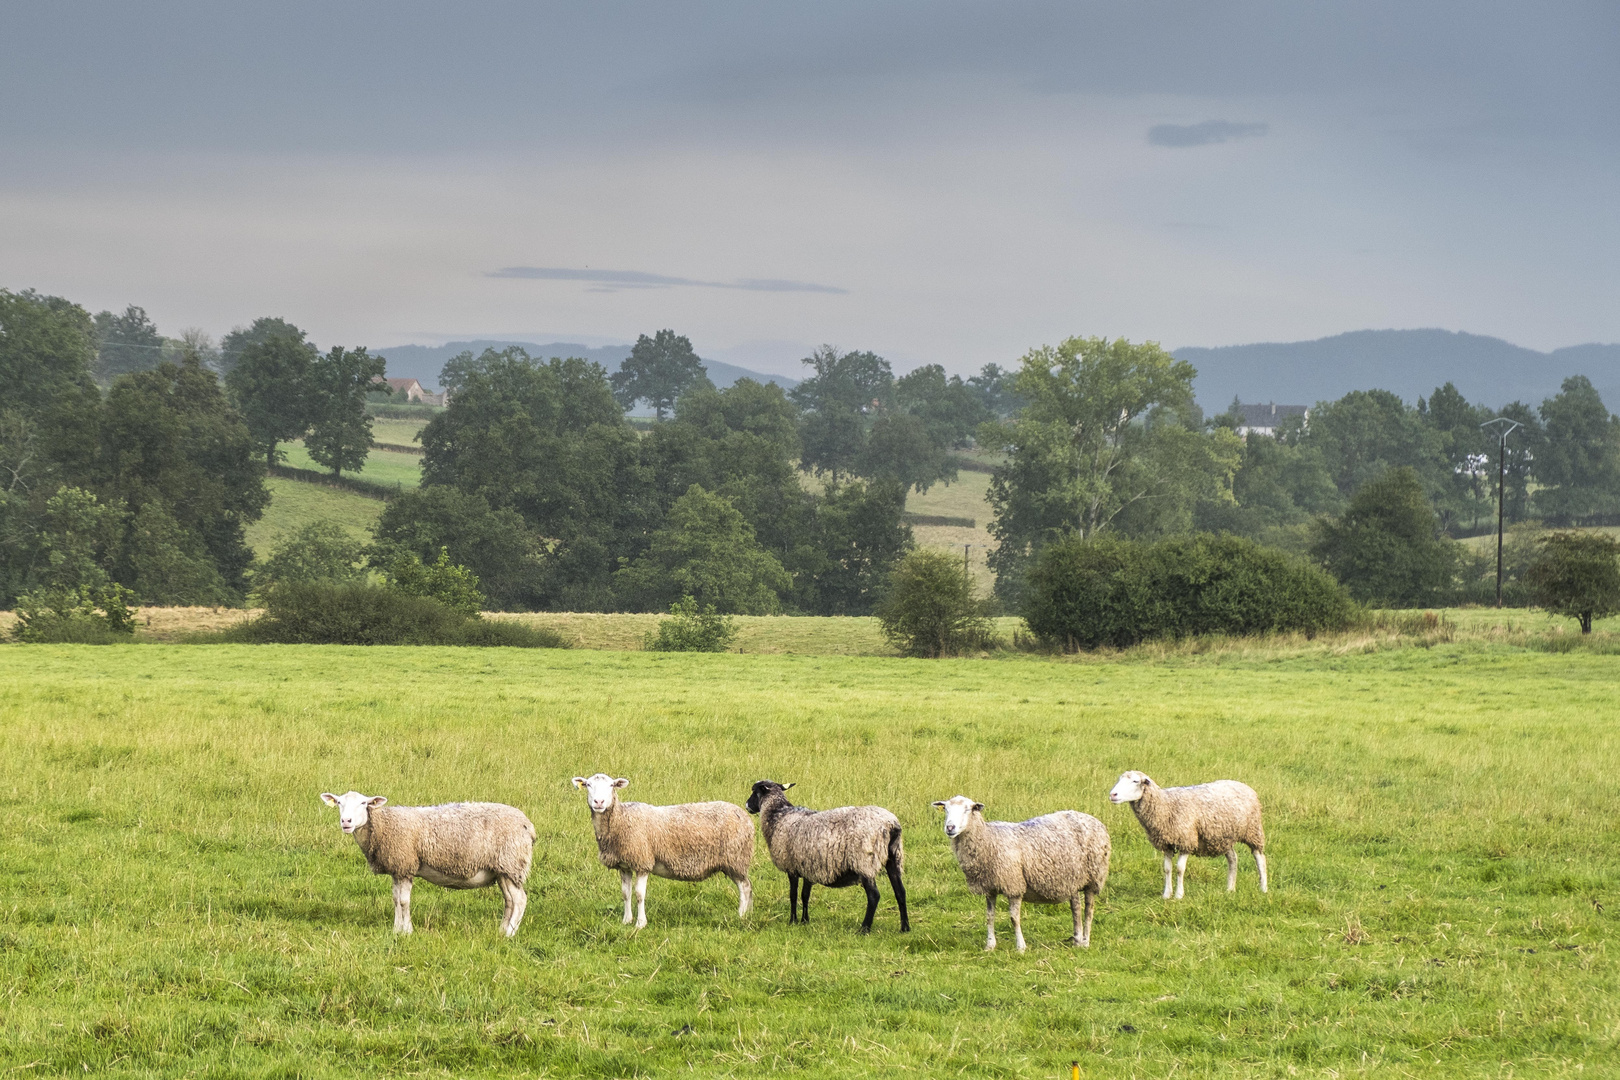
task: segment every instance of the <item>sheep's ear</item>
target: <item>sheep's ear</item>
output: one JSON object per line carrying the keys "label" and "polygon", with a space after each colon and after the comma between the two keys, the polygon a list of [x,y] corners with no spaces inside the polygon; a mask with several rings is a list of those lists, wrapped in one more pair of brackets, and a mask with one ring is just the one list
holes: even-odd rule
{"label": "sheep's ear", "polygon": [[572,777],[572,785],[578,788],[583,788],[586,786],[586,782],[585,778],[578,776]]}
{"label": "sheep's ear", "polygon": [[626,778],[621,777],[614,780],[612,786],[615,788],[624,788],[628,786],[629,780]]}
{"label": "sheep's ear", "polygon": [[338,800],[336,796],[330,793],[322,793],[320,797],[323,802],[328,805],[334,807],[338,806]]}
{"label": "sheep's ear", "polygon": [[374,808],[382,806],[388,801],[386,797],[380,796],[376,796],[370,798],[367,802],[368,807]]}
{"label": "sheep's ear", "polygon": [[785,791],[794,787],[796,782],[790,782],[782,785],[782,789]]}
{"label": "sheep's ear", "polygon": [[947,805],[945,801],[934,801],[931,805],[936,808],[941,809],[946,809]]}
{"label": "sheep's ear", "polygon": [[1152,786],[1153,782],[1148,776],[1142,776],[1139,781],[1139,785],[1143,787]]}
{"label": "sheep's ear", "polygon": [[984,809],[984,804],[978,802],[974,802],[971,808],[972,811],[982,812]]}

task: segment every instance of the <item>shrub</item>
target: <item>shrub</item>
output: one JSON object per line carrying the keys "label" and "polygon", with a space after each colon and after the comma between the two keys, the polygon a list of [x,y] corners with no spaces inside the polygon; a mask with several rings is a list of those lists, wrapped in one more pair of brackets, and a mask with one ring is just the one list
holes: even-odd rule
{"label": "shrub", "polygon": [[730,647],[738,633],[734,617],[717,612],[713,603],[700,607],[692,596],[686,595],[671,605],[669,618],[661,620],[656,630],[648,634],[643,647],[649,651],[686,652],[724,652]]}
{"label": "shrub", "polygon": [[427,597],[415,596],[394,588],[355,583],[312,582],[277,585],[265,594],[265,614],[218,634],[196,637],[193,641],[295,644],[509,646],[518,647],[566,647],[566,640],[553,631],[509,622],[488,622]]}
{"label": "shrub", "polygon": [[441,547],[436,561],[428,566],[413,552],[401,552],[388,563],[385,571],[393,588],[407,595],[433,600],[466,616],[477,615],[486,599],[480,590],[478,576],[465,567],[451,563],[446,548]]}
{"label": "shrub", "polygon": [[1032,630],[1044,643],[1069,648],[1125,647],[1145,640],[1213,634],[1243,635],[1279,631],[1319,632],[1347,627],[1356,618],[1356,607],[1344,588],[1324,572],[1292,556],[1231,535],[1198,534],[1149,543],[1114,538],[1070,539],[1046,547],[1031,572],[1022,614]]}
{"label": "shrub", "polygon": [[18,621],[12,632],[15,641],[31,643],[112,644],[132,641],[134,632],[134,615],[128,605],[133,593],[115,582],[94,590],[84,586],[74,589],[59,588],[39,591],[19,597],[16,607]]}
{"label": "shrub", "polygon": [[1409,467],[1393,468],[1361,486],[1340,518],[1320,520],[1311,553],[1340,581],[1357,601],[1407,607],[1439,603],[1451,598],[1458,562],[1457,544],[1440,533],[1438,520],[1414,470]]}
{"label": "shrub", "polygon": [[320,581],[339,582],[357,582],[363,580],[366,572],[360,564],[364,554],[363,545],[338,524],[327,521],[309,523],[275,548],[254,576],[255,585],[261,590],[274,585]]}
{"label": "shrub", "polygon": [[884,636],[906,656],[938,658],[985,647],[993,643],[989,621],[982,616],[982,605],[976,599],[964,566],[951,555],[935,549],[915,549],[903,557],[891,573],[888,591],[876,610]]}
{"label": "shrub", "polygon": [[1548,611],[1579,620],[1583,635],[1591,633],[1592,620],[1620,612],[1620,543],[1601,533],[1565,533],[1550,534],[1540,540],[1541,554],[1529,566],[1526,577],[1535,602]]}

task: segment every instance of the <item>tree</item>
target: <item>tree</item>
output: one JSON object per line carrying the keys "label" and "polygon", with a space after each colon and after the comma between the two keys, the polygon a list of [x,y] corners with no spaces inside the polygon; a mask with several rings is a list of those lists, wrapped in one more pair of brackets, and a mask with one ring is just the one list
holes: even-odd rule
{"label": "tree", "polygon": [[712,605],[721,613],[772,614],[780,609],[780,595],[792,588],[792,581],[778,560],[759,545],[752,528],[729,501],[694,484],[672,507],[664,526],[654,533],[646,553],[614,575],[615,590],[631,606],[639,610],[667,610],[672,602],[686,595],[701,605]]}
{"label": "tree", "polygon": [[101,311],[94,318],[98,339],[98,352],[96,364],[96,378],[105,385],[121,375],[155,368],[163,358],[163,338],[142,307],[130,304],[122,314],[116,316],[110,311]]}
{"label": "tree", "polygon": [[1620,613],[1620,542],[1603,534],[1566,532],[1553,534],[1540,539],[1541,554],[1528,568],[1527,580],[1536,604],[1556,614],[1578,619],[1583,634],[1590,634],[1593,619]]}
{"label": "tree", "polygon": [[484,370],[483,357],[492,355],[499,356],[500,352],[491,348],[486,348],[480,357],[475,357],[471,350],[465,350],[452,357],[442,366],[438,382],[441,390],[453,394],[460,391],[469,376],[475,372]]}
{"label": "tree", "polygon": [[317,582],[358,583],[365,581],[366,572],[363,566],[364,545],[339,524],[331,521],[315,521],[304,526],[274,548],[270,555],[253,575],[256,592],[280,584]]}
{"label": "tree", "polygon": [[954,482],[958,473],[950,449],[967,445],[977,426],[992,417],[973,392],[958,376],[948,377],[939,365],[924,365],[894,382],[894,410],[880,411],[871,424],[865,443],[855,461],[854,472],[869,478],[899,480],[904,488],[925,491],[937,481]]}
{"label": "tree", "polygon": [[372,419],[366,410],[366,394],[385,373],[386,363],[383,357],[369,355],[365,347],[347,350],[335,345],[324,357],[317,358],[311,367],[309,375],[313,424],[304,442],[311,458],[339,475],[345,468],[356,472],[364,466],[372,442]]}
{"label": "tree", "polygon": [[1534,465],[1536,479],[1544,486],[1534,496],[1537,508],[1547,516],[1567,521],[1593,514],[1612,512],[1620,506],[1620,420],[1610,414],[1596,389],[1584,375],[1564,379],[1559,395],[1544,401],[1539,412],[1545,437]]}
{"label": "tree", "polygon": [[385,568],[391,587],[409,595],[433,600],[462,615],[477,617],[486,601],[476,574],[466,567],[452,562],[446,548],[441,548],[434,563],[426,563],[412,552],[400,552]]}
{"label": "tree", "polygon": [[1507,522],[1526,521],[1531,515],[1531,486],[1535,479],[1536,464],[1543,454],[1545,435],[1535,409],[1521,402],[1515,401],[1503,407],[1497,414],[1520,424],[1507,439],[1504,485],[1505,493],[1503,512]]}
{"label": "tree", "polygon": [[990,624],[983,616],[964,565],[948,553],[935,549],[919,549],[909,552],[892,570],[887,594],[876,610],[884,637],[906,656],[933,658],[955,655],[990,644]]}
{"label": "tree", "polygon": [[34,502],[34,510],[62,484],[86,482],[94,464],[100,393],[91,376],[97,340],[92,318],[83,308],[60,297],[43,296],[31,290],[14,293],[0,288],[0,387],[4,387],[4,399],[0,403],[0,488],[15,498]]}
{"label": "tree", "polygon": [[305,340],[301,331],[295,333],[278,330],[246,345],[237,356],[226,376],[226,383],[254,441],[262,450],[267,465],[274,465],[282,456],[277,449],[278,443],[301,438],[309,430],[315,410],[315,398],[312,376],[317,355],[314,346]]}
{"label": "tree", "polygon": [[532,610],[545,606],[544,543],[511,508],[494,509],[481,494],[464,492],[449,485],[434,485],[403,493],[388,503],[375,528],[375,544],[368,561],[378,568],[388,567],[400,552],[409,552],[425,563],[433,560],[441,549],[447,549],[451,559],[475,572],[493,610]]}
{"label": "tree", "polygon": [[795,387],[789,396],[806,413],[801,426],[801,469],[819,475],[826,473],[836,485],[840,473],[855,473],[864,452],[867,434],[875,420],[894,405],[894,381],[889,363],[871,352],[840,353],[834,346],[824,345],[804,361],[815,373]]}
{"label": "tree", "polygon": [[1425,423],[1417,410],[1406,405],[1399,396],[1384,390],[1353,391],[1335,402],[1320,402],[1311,410],[1309,422],[1294,438],[1303,445],[1316,446],[1342,497],[1349,498],[1366,483],[1393,468],[1411,467],[1431,498],[1442,495],[1449,488],[1449,467],[1444,459],[1442,435]]}
{"label": "tree", "polygon": [[1012,385],[1015,373],[1002,368],[998,364],[988,363],[982,368],[979,374],[969,378],[966,383],[977,399],[980,405],[993,419],[1006,419],[1018,412],[1024,405],[1023,399],[1013,390]]}
{"label": "tree", "polygon": [[1360,601],[1396,607],[1442,603],[1452,590],[1457,558],[1456,543],[1445,537],[1415,469],[1399,466],[1364,484],[1338,519],[1319,519],[1312,555]]}
{"label": "tree", "polygon": [[217,369],[222,379],[228,377],[248,347],[266,342],[273,337],[292,337],[301,341],[306,338],[305,331],[279,317],[262,317],[257,319],[248,327],[236,327],[222,338],[216,359]]}
{"label": "tree", "polygon": [[1238,467],[1242,446],[1230,431],[1199,432],[1191,386],[1196,370],[1151,343],[1136,345],[1122,339],[1071,337],[1056,347],[1037,347],[1024,357],[1013,388],[1028,404],[1014,420],[981,428],[981,442],[1006,448],[1009,461],[992,476],[989,495],[994,514],[989,530],[999,543],[989,562],[997,575],[996,594],[1015,605],[1023,577],[1036,553],[1047,544],[1073,533],[1085,538],[1115,526],[1134,534],[1166,533],[1191,526],[1192,507],[1202,498],[1230,499],[1231,477]]}
{"label": "tree", "polygon": [[1444,528],[1464,520],[1477,526],[1481,518],[1489,518],[1494,513],[1495,491],[1496,440],[1479,426],[1490,417],[1489,411],[1470,404],[1450,381],[1435,390],[1428,400],[1419,399],[1417,409],[1418,417],[1439,436],[1439,455],[1444,464],[1443,482],[1435,503]]}
{"label": "tree", "polygon": [[688,338],[675,334],[673,330],[659,330],[653,337],[641,335],[618,371],[611,376],[613,397],[626,412],[642,400],[654,409],[658,420],[662,421],[667,411],[673,410],[677,401],[684,393],[709,382],[703,364],[694,351]]}
{"label": "tree", "polygon": [[182,528],[160,498],[151,498],[142,503],[130,518],[124,534],[123,553],[124,578],[139,602],[157,605],[229,605],[241,599],[227,588],[200,537]]}
{"label": "tree", "polygon": [[914,544],[912,529],[901,520],[907,494],[897,481],[856,481],[829,487],[812,503],[783,560],[795,579],[794,602],[803,612],[820,615],[870,615],[886,584],[892,567]]}

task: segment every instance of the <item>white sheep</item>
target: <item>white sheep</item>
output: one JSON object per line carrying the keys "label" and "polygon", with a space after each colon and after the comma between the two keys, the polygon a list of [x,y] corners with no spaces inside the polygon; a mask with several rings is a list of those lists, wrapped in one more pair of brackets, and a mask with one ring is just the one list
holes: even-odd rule
{"label": "white sheep", "polygon": [[456,803],[424,807],[385,806],[387,798],[350,791],[341,796],[323,792],[322,801],[339,809],[341,829],[354,837],[373,873],[392,876],[395,907],[394,932],[411,934],[410,900],[414,877],[421,877],[442,887],[457,889],[479,888],[498,883],[506,903],[500,928],[508,938],[516,933],[526,909],[527,897],[524,888],[531,865],[536,828],[519,809],[500,803]]}
{"label": "white sheep", "polygon": [[[794,785],[762,780],[755,783],[746,805],[749,812],[758,813],[773,863],[788,875],[790,890],[790,923],[808,920],[808,904],[812,882],[835,889],[861,883],[868,903],[860,931],[869,934],[880,897],[875,882],[879,872],[887,874],[899,908],[901,932],[909,931],[906,894],[902,879],[904,856],[900,823],[892,812],[877,806],[845,807],[818,812],[791,804],[783,792]],[[795,913],[799,878],[803,877],[802,918]]]}
{"label": "white sheep", "polygon": [[1235,892],[1237,872],[1236,843],[1246,843],[1255,857],[1262,894],[1269,890],[1261,805],[1255,790],[1238,781],[1221,780],[1194,786],[1162,788],[1143,772],[1130,770],[1122,774],[1109,796],[1113,803],[1130,803],[1152,846],[1164,854],[1164,899],[1172,898],[1172,856],[1175,860],[1174,899],[1183,898],[1185,869],[1189,854],[1206,857],[1225,855],[1228,865],[1227,892]]}
{"label": "white sheep", "polygon": [[1089,948],[1095,902],[1108,876],[1111,842],[1105,826],[1095,817],[1068,809],[1017,823],[984,820],[983,804],[961,795],[931,804],[945,811],[944,828],[971,892],[986,896],[987,951],[995,949],[995,896],[1006,895],[1018,952],[1027,948],[1021,930],[1021,908],[1024,898],[1039,903],[1069,903],[1074,919],[1073,944]]}
{"label": "white sheep", "polygon": [[752,824],[740,806],[720,801],[660,806],[617,800],[617,790],[628,786],[629,780],[598,773],[588,777],[573,777],[572,784],[586,791],[602,865],[620,872],[624,903],[624,924],[632,922],[632,891],[637,905],[635,924],[638,929],[646,926],[646,891],[649,874],[674,880],[696,882],[722,872],[736,884],[739,894],[739,917],[745,916],[752,907],[752,890],[749,875],[755,840]]}

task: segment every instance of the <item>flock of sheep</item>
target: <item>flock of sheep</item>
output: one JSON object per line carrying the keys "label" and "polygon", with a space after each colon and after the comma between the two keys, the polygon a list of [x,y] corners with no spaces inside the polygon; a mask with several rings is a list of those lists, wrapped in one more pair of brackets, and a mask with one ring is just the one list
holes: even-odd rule
{"label": "flock of sheep", "polygon": [[[756,839],[749,814],[758,814],[773,864],[789,877],[790,923],[808,920],[811,886],[862,886],[868,902],[860,930],[869,933],[879,900],[877,877],[887,875],[899,909],[901,931],[909,931],[900,822],[885,808],[861,805],[815,812],[787,801],[788,783],[756,781],[745,807],[720,801],[657,806],[617,798],[630,781],[599,773],[572,781],[586,793],[601,864],[620,873],[625,923],[645,927],[648,875],[693,882],[723,873],[738,886],[740,918],[752,908],[751,866]],[[339,810],[342,829],[355,838],[373,873],[392,876],[396,933],[411,933],[410,895],[417,876],[448,889],[499,886],[505,899],[502,933],[514,935],[523,918],[536,829],[517,808],[497,803],[458,803],[427,807],[386,807],[387,798],[352,792],[320,797]],[[1085,813],[1066,809],[1018,823],[985,820],[983,803],[959,796],[932,804],[945,812],[944,829],[971,893],[986,896],[987,950],[995,949],[995,898],[1005,895],[1017,950],[1026,949],[1020,923],[1022,901],[1070,905],[1074,919],[1073,944],[1089,947],[1095,901],[1108,876],[1111,842],[1103,822]],[[1248,845],[1256,860],[1261,892],[1268,891],[1260,801],[1252,788],[1227,779],[1190,787],[1162,788],[1143,772],[1127,771],[1109,793],[1112,803],[1130,803],[1151,844],[1164,855],[1164,899],[1183,897],[1187,856],[1227,857],[1229,892],[1236,889],[1237,843]]]}

